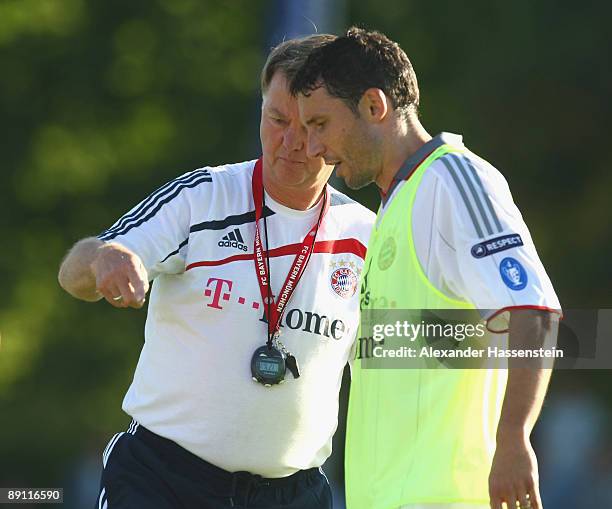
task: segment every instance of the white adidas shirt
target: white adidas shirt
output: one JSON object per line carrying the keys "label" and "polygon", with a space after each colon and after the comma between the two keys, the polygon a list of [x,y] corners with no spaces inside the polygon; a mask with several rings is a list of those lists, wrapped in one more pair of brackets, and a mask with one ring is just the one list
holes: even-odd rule
{"label": "white adidas shirt", "polygon": [[[284,313],[281,340],[300,363],[301,377],[296,380],[287,372],[285,384],[267,388],[251,380],[250,363],[254,350],[266,343],[267,331],[253,259],[254,211],[251,182],[255,161],[191,171],[160,188],[99,236],[102,240],[120,243],[140,256],[153,282],[149,302],[144,344],[133,381],[125,397],[122,408],[144,427],[173,441],[207,461],[229,471],[247,471],[267,477],[284,477],[298,470],[320,466],[331,453],[331,438],[337,427],[338,395],[343,369],[349,358],[359,321],[359,280],[374,213],[331,188],[331,206],[319,229],[313,255]],[[268,236],[270,243],[271,286],[276,295],[284,281],[300,244],[319,216],[321,203],[306,212],[283,207],[266,194]]]}

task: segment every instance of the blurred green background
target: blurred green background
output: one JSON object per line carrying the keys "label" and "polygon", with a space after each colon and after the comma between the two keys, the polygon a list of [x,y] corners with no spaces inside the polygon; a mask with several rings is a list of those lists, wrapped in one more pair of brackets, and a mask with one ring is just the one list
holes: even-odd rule
{"label": "blurred green background", "polygon": [[[289,2],[308,32],[309,16],[299,16],[300,2],[161,0],[0,0],[0,108],[2,137],[0,217],[3,238],[0,259],[0,486],[78,486],[82,472],[96,472],[91,459],[101,453],[107,439],[130,421],[119,409],[141,349],[145,311],[116,310],[103,303],[87,304],[73,299],[60,290],[55,276],[66,250],[79,238],[99,233],[158,186],[189,169],[258,157],[259,73],[272,40],[286,21]],[[564,307],[612,307],[611,230],[612,155],[607,150],[610,135],[611,41],[609,26],[612,4],[603,2],[515,1],[434,2],[349,0],[327,3],[328,26],[337,32],[353,23],[383,31],[402,45],[416,68],[422,93],[421,119],[432,134],[443,130],[462,133],[467,145],[504,172]],[[612,398],[608,371],[556,373],[550,397],[579,385],[578,394],[595,398],[602,415],[607,415]],[[377,206],[377,192],[371,188],[355,196],[373,209]]]}

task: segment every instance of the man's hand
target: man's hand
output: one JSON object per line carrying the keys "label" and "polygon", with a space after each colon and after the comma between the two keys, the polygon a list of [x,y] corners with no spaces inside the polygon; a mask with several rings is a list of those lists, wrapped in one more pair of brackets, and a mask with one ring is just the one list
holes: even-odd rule
{"label": "man's hand", "polygon": [[90,265],[92,273],[95,278],[96,291],[106,299],[113,306],[119,308],[141,308],[145,301],[145,297],[149,287],[147,272],[139,257],[121,245],[109,242],[98,247],[94,258]]}
{"label": "man's hand", "polygon": [[523,434],[519,434],[513,438],[509,436],[499,439],[493,461],[489,479],[490,504],[492,509],[502,509],[502,503],[506,502],[508,509],[523,508],[542,509],[542,503],[540,498],[537,459],[528,437]]}
{"label": "man's hand", "polygon": [[95,302],[104,297],[112,306],[120,308],[130,307],[139,308],[144,304],[145,296],[149,286],[147,273],[140,258],[130,250],[117,243],[106,243],[94,237],[83,239],[75,244],[62,262],[58,276],[59,283],[68,293],[77,298],[89,302]]}

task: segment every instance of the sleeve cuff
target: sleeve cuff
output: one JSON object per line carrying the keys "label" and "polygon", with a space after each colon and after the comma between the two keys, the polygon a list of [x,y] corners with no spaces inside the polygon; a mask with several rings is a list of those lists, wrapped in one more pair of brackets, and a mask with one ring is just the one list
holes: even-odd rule
{"label": "sleeve cuff", "polygon": [[[545,306],[531,305],[519,305],[515,306],[508,306],[500,309],[491,314],[490,316],[485,319],[487,330],[492,333],[499,334],[508,333],[508,320],[503,321],[502,317],[503,313],[514,310],[523,309],[528,309],[546,311],[553,313],[559,314],[561,320],[563,317],[562,309],[556,309]],[[505,322],[507,328],[501,328],[495,327],[496,322],[500,325]]]}

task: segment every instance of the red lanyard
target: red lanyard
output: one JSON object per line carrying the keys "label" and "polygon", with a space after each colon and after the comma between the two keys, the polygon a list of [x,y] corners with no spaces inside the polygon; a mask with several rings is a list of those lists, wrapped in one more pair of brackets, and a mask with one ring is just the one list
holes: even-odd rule
{"label": "red lanyard", "polygon": [[[276,303],[268,301],[268,295],[272,296],[272,291],[268,292],[269,278],[269,267],[266,265],[259,226],[259,222],[263,214],[264,189],[263,184],[263,160],[261,157],[256,163],[253,174],[252,183],[252,189],[255,207],[255,222],[254,257],[255,267],[265,312],[269,323],[269,330],[276,334],[280,329],[280,323],[283,312],[305,270],[313,251],[318,231],[323,219],[329,208],[329,192],[326,185],[323,206],[317,222],[310,230],[304,238],[298,253],[295,257],[281,290]],[[265,247],[269,250],[269,245]]]}

